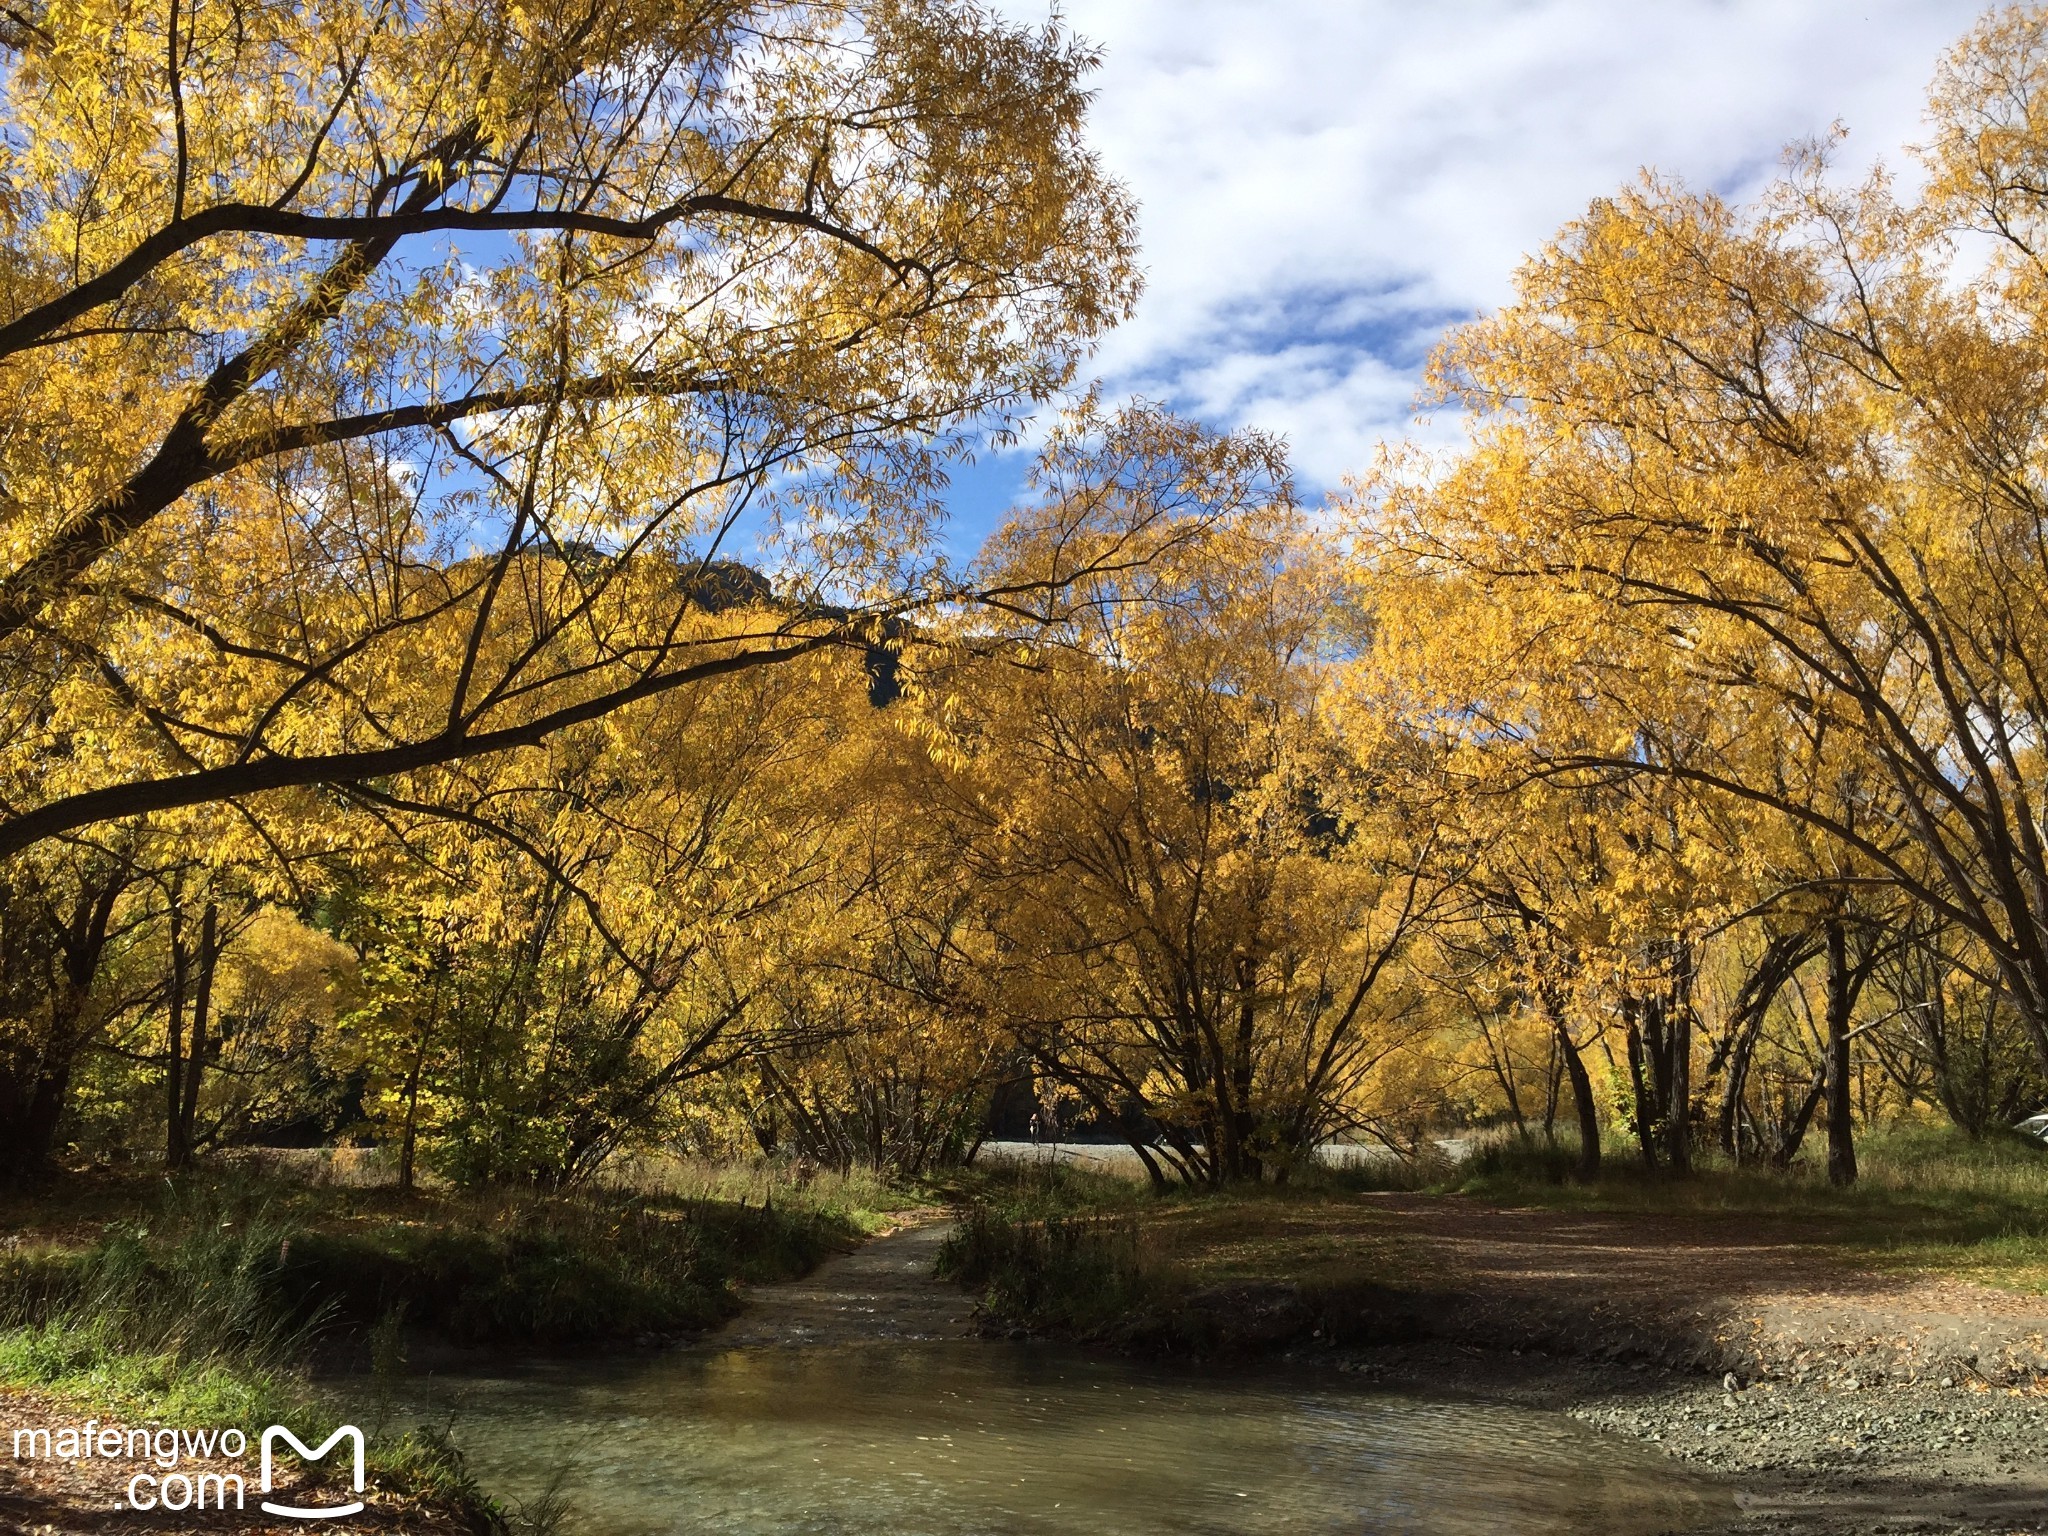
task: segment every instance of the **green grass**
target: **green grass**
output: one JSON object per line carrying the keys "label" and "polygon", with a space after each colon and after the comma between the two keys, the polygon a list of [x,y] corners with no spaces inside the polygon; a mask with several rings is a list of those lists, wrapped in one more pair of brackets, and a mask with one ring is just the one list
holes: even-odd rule
{"label": "green grass", "polygon": [[[326,1317],[296,1303],[287,1279],[284,1252],[291,1230],[263,1210],[223,1200],[214,1191],[174,1190],[150,1224],[119,1224],[81,1253],[44,1248],[13,1252],[0,1270],[0,1380],[88,1405],[103,1415],[177,1427],[247,1427],[333,1417],[332,1407],[304,1370],[303,1358]],[[503,1530],[505,1513],[479,1493],[451,1445],[427,1432],[381,1433],[367,1447],[381,1487],[451,1512],[474,1530]]]}
{"label": "green grass", "polygon": [[344,1330],[362,1331],[394,1312],[411,1328],[459,1344],[576,1345],[713,1328],[740,1309],[739,1284],[794,1277],[862,1236],[860,1224],[827,1211],[596,1191],[570,1198],[475,1197],[437,1202],[429,1218],[371,1220],[337,1231],[308,1230],[293,1241],[282,1273],[293,1304],[303,1316],[323,1312]]}
{"label": "green grass", "polygon": [[941,1253],[940,1273],[974,1290],[992,1315],[1036,1332],[1201,1349],[1215,1345],[1216,1321],[1196,1315],[1205,1298],[1286,1284],[1310,1298],[1355,1289],[1362,1279],[1356,1186],[1366,1181],[1335,1174],[1298,1178],[1290,1184],[1155,1190],[1126,1178],[1051,1164],[980,1171],[956,1179],[951,1192],[962,1209],[962,1222]]}
{"label": "green grass", "polygon": [[879,1230],[895,1213],[927,1197],[926,1192],[893,1185],[878,1169],[858,1165],[844,1172],[828,1169],[799,1174],[787,1164],[764,1160],[737,1160],[667,1156],[645,1156],[618,1160],[603,1182],[603,1188],[658,1198],[812,1213],[827,1216],[867,1233]]}
{"label": "green grass", "polygon": [[961,1224],[942,1252],[940,1272],[975,1291],[990,1315],[1030,1331],[1198,1357],[1317,1340],[1361,1342],[1383,1329],[1399,1307],[1391,1279],[1401,1268],[1397,1247],[1361,1205],[1353,1178],[1319,1177],[1276,1185],[1154,1191],[1123,1178],[1042,1165],[979,1175],[956,1189],[964,1207]]}
{"label": "green grass", "polygon": [[970,1209],[941,1249],[938,1274],[975,1290],[993,1314],[1039,1330],[1088,1337],[1157,1304],[1164,1290],[1159,1273],[1147,1260],[1140,1224],[1133,1215],[1050,1215],[1034,1219],[1008,1218],[983,1205]]}
{"label": "green grass", "polygon": [[1185,1195],[1180,1190],[1157,1194],[1139,1180],[1067,1164],[1038,1162],[1019,1164],[997,1164],[950,1171],[934,1185],[936,1194],[960,1208],[985,1208],[1008,1219],[1035,1220],[1052,1217],[1149,1210]]}
{"label": "green grass", "polygon": [[961,1221],[940,1250],[938,1273],[977,1292],[992,1315],[1036,1330],[1086,1338],[1155,1306],[1170,1282],[1150,1252],[1141,1215],[1160,1201],[1144,1186],[1121,1176],[1048,1163],[960,1171],[951,1177],[947,1192],[962,1209]]}
{"label": "green grass", "polygon": [[772,1167],[672,1162],[641,1170],[647,1177],[555,1194],[525,1189],[433,1190],[402,1196],[392,1188],[307,1183],[275,1176],[198,1174],[178,1181],[85,1177],[0,1209],[19,1236],[0,1260],[0,1320],[22,1318],[80,1295],[123,1266],[162,1285],[228,1237],[268,1256],[235,1283],[261,1286],[266,1306],[332,1355],[395,1313],[408,1331],[462,1344],[580,1345],[714,1327],[738,1310],[740,1285],[791,1278],[858,1241],[915,1198],[863,1173],[796,1181]]}

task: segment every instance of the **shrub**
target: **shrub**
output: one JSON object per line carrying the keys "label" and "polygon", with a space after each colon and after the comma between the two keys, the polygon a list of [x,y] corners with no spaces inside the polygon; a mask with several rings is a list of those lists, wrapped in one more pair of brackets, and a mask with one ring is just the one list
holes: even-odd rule
{"label": "shrub", "polygon": [[1010,1219],[982,1205],[971,1209],[940,1249],[938,1273],[979,1291],[991,1313],[1029,1325],[1087,1332],[1113,1322],[1139,1309],[1152,1295],[1152,1278],[1142,1252],[1139,1225],[1133,1216],[1049,1216],[1037,1219]]}

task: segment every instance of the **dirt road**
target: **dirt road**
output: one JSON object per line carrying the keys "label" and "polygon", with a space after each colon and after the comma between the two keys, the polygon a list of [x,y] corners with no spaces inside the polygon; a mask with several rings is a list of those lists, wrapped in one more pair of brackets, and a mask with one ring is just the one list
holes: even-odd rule
{"label": "dirt road", "polygon": [[747,1310],[721,1331],[701,1340],[701,1347],[799,1347],[861,1342],[961,1338],[973,1334],[973,1301],[957,1287],[935,1281],[933,1275],[938,1249],[951,1225],[949,1212],[911,1212],[907,1224],[848,1253],[828,1260],[803,1279],[751,1289]]}
{"label": "dirt road", "polygon": [[1738,1376],[1873,1383],[1944,1378],[2002,1388],[2048,1383],[2048,1297],[1871,1270],[1804,1242],[1797,1224],[1749,1217],[1620,1215],[1497,1208],[1470,1199],[1376,1194],[1359,1201],[1370,1230],[1400,1243],[1405,1274],[1433,1277],[1457,1330],[1489,1338],[1510,1326],[1530,1345],[1566,1346],[1576,1353],[1641,1356]]}

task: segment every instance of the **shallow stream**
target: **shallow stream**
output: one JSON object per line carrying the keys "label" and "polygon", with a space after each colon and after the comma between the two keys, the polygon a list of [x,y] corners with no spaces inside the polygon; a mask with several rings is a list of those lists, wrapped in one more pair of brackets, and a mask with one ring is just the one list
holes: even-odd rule
{"label": "shallow stream", "polygon": [[1588,1532],[1625,1536],[1727,1521],[1735,1513],[1728,1496],[1687,1478],[1656,1453],[1602,1439],[1562,1415],[1377,1391],[1327,1371],[1170,1369],[1048,1345],[968,1338],[960,1298],[928,1280],[931,1236],[915,1232],[875,1244],[798,1286],[769,1290],[736,1328],[699,1346],[632,1359],[540,1361],[420,1380],[408,1407],[447,1419],[487,1490],[529,1504],[554,1485],[570,1512],[563,1530],[629,1536],[687,1532],[779,1536],[962,1536],[1016,1532],[1133,1536],[1204,1533],[1400,1533],[1404,1536]]}

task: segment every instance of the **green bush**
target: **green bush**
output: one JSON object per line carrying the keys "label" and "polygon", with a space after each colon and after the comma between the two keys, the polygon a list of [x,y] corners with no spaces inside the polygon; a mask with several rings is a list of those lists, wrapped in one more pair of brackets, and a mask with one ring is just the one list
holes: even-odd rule
{"label": "green bush", "polygon": [[346,1329],[367,1329],[386,1314],[399,1313],[409,1326],[463,1344],[505,1342],[559,1345],[714,1327],[739,1309],[736,1280],[779,1277],[806,1270],[850,1236],[842,1226],[818,1214],[594,1196],[459,1212],[458,1219],[429,1225],[386,1225],[362,1233],[308,1233],[292,1243],[286,1279],[301,1315],[326,1310]]}
{"label": "green bush", "polygon": [[1576,1179],[1580,1153],[1575,1143],[1512,1137],[1486,1141],[1455,1169],[1461,1183],[1473,1185],[1489,1182],[1561,1186]]}
{"label": "green bush", "polygon": [[1084,1216],[1056,1215],[1032,1219],[1012,1219],[981,1205],[970,1210],[941,1248],[937,1272],[979,1292],[991,1314],[1031,1326],[1086,1333],[1115,1322],[1139,1310],[1152,1294],[1151,1276],[1142,1255],[1139,1224],[1131,1215]]}

